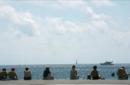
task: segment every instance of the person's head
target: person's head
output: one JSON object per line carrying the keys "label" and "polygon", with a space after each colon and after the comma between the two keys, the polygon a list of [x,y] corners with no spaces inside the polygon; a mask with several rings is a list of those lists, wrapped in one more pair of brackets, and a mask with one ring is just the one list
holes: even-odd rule
{"label": "person's head", "polygon": [[11,71],[15,71],[15,68],[11,68]]}
{"label": "person's head", "polygon": [[24,69],[27,71],[30,69],[27,67]]}
{"label": "person's head", "polygon": [[96,64],[94,67],[93,65],[93,69],[96,70],[97,68]]}
{"label": "person's head", "polygon": [[2,71],[5,72],[6,70],[6,68],[3,68]]}
{"label": "person's head", "polygon": [[75,69],[77,67],[74,65],[73,64],[72,69]]}
{"label": "person's head", "polygon": [[121,66],[118,70],[118,72],[121,72],[123,69]]}
{"label": "person's head", "polygon": [[125,69],[125,67],[123,66],[120,68]]}
{"label": "person's head", "polygon": [[46,67],[46,70],[49,71],[51,69],[48,67]]}
{"label": "person's head", "polygon": [[115,75],[114,71],[111,75],[113,78]]}

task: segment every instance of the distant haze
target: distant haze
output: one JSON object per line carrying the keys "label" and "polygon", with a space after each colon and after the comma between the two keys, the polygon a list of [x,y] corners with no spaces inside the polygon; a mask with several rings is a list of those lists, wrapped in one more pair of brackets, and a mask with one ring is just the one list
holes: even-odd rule
{"label": "distant haze", "polygon": [[0,0],[0,65],[7,64],[76,64],[76,59],[79,64],[99,63],[107,61],[112,61],[115,63],[130,63],[130,10],[129,12],[130,6],[130,0]]}

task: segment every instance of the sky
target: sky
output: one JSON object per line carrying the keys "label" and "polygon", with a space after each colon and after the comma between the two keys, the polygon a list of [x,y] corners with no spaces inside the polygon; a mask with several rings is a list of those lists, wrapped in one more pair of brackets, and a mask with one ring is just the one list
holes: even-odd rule
{"label": "sky", "polygon": [[7,64],[11,65],[14,64],[75,64],[77,59],[78,64],[85,64],[100,63],[106,61],[112,61],[115,63],[130,63],[130,10],[129,12],[130,4],[130,0],[0,0],[0,65]]}

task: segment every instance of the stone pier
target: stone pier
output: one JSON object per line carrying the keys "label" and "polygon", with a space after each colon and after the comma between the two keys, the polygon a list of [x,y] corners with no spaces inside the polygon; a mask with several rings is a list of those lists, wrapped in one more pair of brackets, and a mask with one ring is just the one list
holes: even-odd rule
{"label": "stone pier", "polygon": [[21,80],[17,80],[13,81],[15,80],[11,81],[12,80],[8,81],[0,81],[0,85],[130,85],[130,81],[128,80],[26,80],[28,81]]}

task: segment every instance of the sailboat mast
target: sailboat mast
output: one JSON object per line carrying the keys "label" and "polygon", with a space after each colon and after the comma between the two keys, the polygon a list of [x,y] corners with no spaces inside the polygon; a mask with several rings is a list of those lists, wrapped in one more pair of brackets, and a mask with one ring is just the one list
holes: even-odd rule
{"label": "sailboat mast", "polygon": [[76,66],[78,63],[76,58],[76,60]]}

